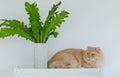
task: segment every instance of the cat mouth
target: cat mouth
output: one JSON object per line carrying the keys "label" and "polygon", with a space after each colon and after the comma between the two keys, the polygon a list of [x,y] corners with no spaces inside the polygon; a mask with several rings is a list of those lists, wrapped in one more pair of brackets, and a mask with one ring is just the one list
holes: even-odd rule
{"label": "cat mouth", "polygon": [[94,64],[95,64],[96,60],[95,59],[87,58],[87,62],[91,64],[91,63]]}

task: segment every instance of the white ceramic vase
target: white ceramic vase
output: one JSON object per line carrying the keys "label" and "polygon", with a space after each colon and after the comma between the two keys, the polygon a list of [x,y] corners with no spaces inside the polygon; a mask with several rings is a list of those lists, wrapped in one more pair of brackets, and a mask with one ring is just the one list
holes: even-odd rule
{"label": "white ceramic vase", "polygon": [[35,43],[34,46],[34,67],[37,68],[47,68],[47,48],[45,47],[47,47],[46,44],[47,43]]}

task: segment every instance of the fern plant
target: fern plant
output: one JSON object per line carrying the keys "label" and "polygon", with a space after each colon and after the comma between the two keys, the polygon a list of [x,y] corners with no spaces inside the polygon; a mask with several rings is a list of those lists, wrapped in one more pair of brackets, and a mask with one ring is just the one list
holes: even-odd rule
{"label": "fern plant", "polygon": [[69,14],[70,13],[64,10],[60,11],[62,12],[57,11],[57,8],[61,5],[61,1],[58,3],[53,5],[51,9],[51,11],[50,9],[48,15],[43,23],[43,21],[42,21],[40,17],[39,10],[36,3],[35,2],[31,4],[29,2],[25,2],[25,9],[27,13],[29,16],[29,25],[25,25],[25,23],[15,19],[11,20],[5,19],[1,19],[0,28],[0,38],[5,38],[5,37],[17,35],[21,37],[26,38],[26,39],[36,43],[46,43],[49,37],[52,35],[56,38],[58,34],[59,33],[55,30],[59,27],[60,27],[63,22],[65,22],[65,18],[67,18]]}

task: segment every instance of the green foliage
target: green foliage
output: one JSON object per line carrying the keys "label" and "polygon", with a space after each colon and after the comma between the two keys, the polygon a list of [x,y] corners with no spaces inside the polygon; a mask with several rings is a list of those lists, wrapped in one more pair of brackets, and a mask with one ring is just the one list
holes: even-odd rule
{"label": "green foliage", "polygon": [[0,24],[0,38],[4,38],[9,36],[13,36],[17,34],[18,36],[28,39],[33,42],[38,43],[46,43],[49,37],[52,35],[56,38],[58,34],[59,33],[55,30],[59,27],[60,27],[63,22],[65,22],[65,18],[67,18],[69,14],[68,12],[64,10],[60,12],[57,11],[57,9],[61,4],[61,2],[57,3],[59,4],[54,4],[50,11],[49,12],[47,17],[46,18],[45,22],[42,22],[40,18],[39,11],[38,7],[37,9],[37,4],[35,3],[30,4],[29,2],[25,2],[25,9],[27,13],[29,16],[29,26],[31,27],[29,27],[22,22],[18,20],[11,20],[5,19],[1,19],[2,22]]}

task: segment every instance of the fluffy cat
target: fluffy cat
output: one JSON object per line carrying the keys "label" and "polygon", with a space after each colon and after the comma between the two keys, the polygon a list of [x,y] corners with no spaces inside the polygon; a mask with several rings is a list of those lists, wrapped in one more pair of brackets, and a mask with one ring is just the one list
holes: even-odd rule
{"label": "fluffy cat", "polygon": [[80,67],[87,68],[94,68],[101,67],[103,63],[103,54],[101,50],[99,49],[101,48],[92,47],[88,47],[87,50],[77,49],[71,48],[62,50],[56,53],[48,62],[48,68],[82,68]]}

